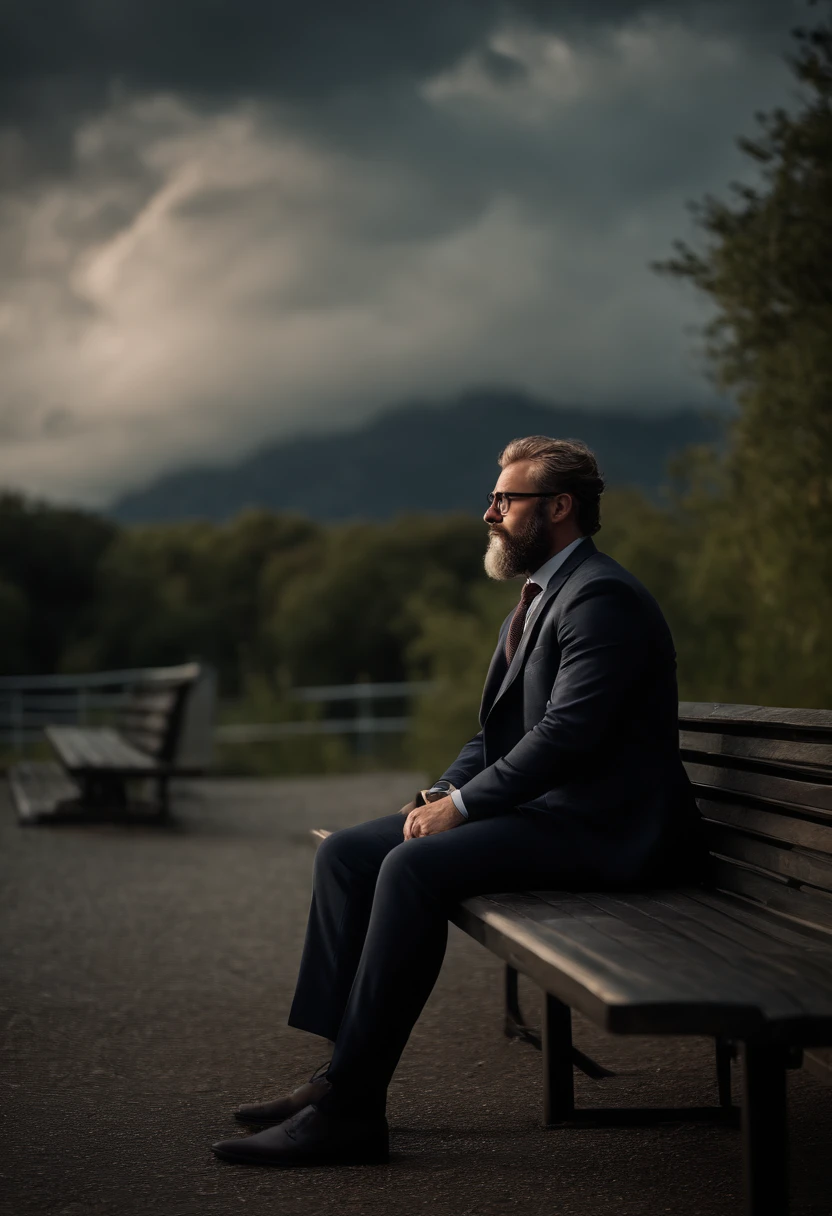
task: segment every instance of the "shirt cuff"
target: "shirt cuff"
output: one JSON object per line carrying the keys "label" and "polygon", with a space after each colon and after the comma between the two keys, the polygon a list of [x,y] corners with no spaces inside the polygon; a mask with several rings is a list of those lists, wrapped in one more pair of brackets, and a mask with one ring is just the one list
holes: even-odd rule
{"label": "shirt cuff", "polygon": [[459,789],[456,789],[451,792],[451,798],[458,811],[463,815],[465,819],[469,818],[461,793]]}

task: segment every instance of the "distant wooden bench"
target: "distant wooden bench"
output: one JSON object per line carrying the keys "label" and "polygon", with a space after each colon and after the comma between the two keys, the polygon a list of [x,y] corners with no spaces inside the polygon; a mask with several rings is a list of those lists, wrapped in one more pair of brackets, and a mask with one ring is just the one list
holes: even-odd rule
{"label": "distant wooden bench", "polygon": [[10,785],[21,823],[34,823],[103,810],[128,810],[130,803],[128,795],[129,782],[150,781],[156,789],[150,805],[160,819],[168,815],[168,788],[171,777],[190,775],[202,770],[183,767],[176,760],[187,700],[200,674],[200,664],[192,663],[170,670],[162,677],[152,674],[132,685],[117,711],[114,726],[82,726],[48,725],[43,730],[59,762],[25,762],[14,765],[9,772]]}
{"label": "distant wooden bench", "polygon": [[[641,1125],[664,1120],[715,1120],[742,1124],[747,1216],[783,1216],[788,1209],[786,1071],[805,1062],[819,1069],[832,1042],[832,712],[684,702],[679,708],[683,760],[693,782],[709,835],[711,866],[708,882],[694,887],[587,893],[548,891],[495,893],[464,899],[451,914],[454,923],[505,961],[505,1032],[536,1040],[521,1015],[517,995],[518,972],[532,979],[545,993],[540,1045],[544,1070],[544,1121],[547,1126]],[[613,1034],[710,1036],[715,1040],[718,1105],[701,1108],[575,1108],[573,1065],[599,1076],[605,1072],[572,1047],[572,1009]],[[731,1098],[731,1061],[739,1051],[743,1067],[741,1121]]]}

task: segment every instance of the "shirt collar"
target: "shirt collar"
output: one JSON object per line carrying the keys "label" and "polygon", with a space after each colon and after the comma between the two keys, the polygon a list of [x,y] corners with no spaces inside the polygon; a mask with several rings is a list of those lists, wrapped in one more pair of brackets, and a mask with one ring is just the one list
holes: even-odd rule
{"label": "shirt collar", "polygon": [[569,555],[586,537],[580,536],[549,559],[526,580],[532,582],[545,589],[550,580]]}

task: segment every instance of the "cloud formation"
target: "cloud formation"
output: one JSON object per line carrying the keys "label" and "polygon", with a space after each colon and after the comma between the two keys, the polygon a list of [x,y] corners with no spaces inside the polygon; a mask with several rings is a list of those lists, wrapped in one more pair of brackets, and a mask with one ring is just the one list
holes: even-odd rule
{"label": "cloud formation", "polygon": [[505,383],[571,404],[663,408],[709,399],[711,391],[692,353],[691,325],[703,315],[697,302],[647,269],[686,228],[684,200],[725,186],[741,166],[732,139],[786,92],[787,19],[774,20],[774,6],[594,4],[592,26],[568,5],[449,0],[430,14],[409,4],[313,5],[124,3],[116,8],[67,0],[51,39],[39,39],[26,8],[2,60],[6,188],[0,196],[0,346],[5,368],[0,398],[0,483],[95,504],[176,464],[236,457],[267,437],[358,420],[399,399],[449,395],[474,384]]}

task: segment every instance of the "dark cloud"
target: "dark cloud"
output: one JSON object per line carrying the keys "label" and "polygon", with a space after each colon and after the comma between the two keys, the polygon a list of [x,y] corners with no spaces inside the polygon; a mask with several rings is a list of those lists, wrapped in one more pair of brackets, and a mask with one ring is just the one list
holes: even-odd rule
{"label": "dark cloud", "polygon": [[545,29],[596,29],[651,12],[666,20],[678,17],[714,28],[740,28],[750,37],[774,35],[782,39],[783,31],[806,6],[795,0],[596,0],[480,0],[200,0],[8,0],[0,11],[0,120],[7,132],[3,149],[7,179],[39,168],[67,169],[72,161],[72,136],[79,117],[107,108],[116,96],[170,92],[204,108],[222,108],[234,100],[271,98],[314,111],[339,97],[401,91],[448,68],[469,50],[482,47],[484,67],[494,82],[509,86],[524,74],[521,63],[484,45],[491,30],[510,19],[532,22]]}

